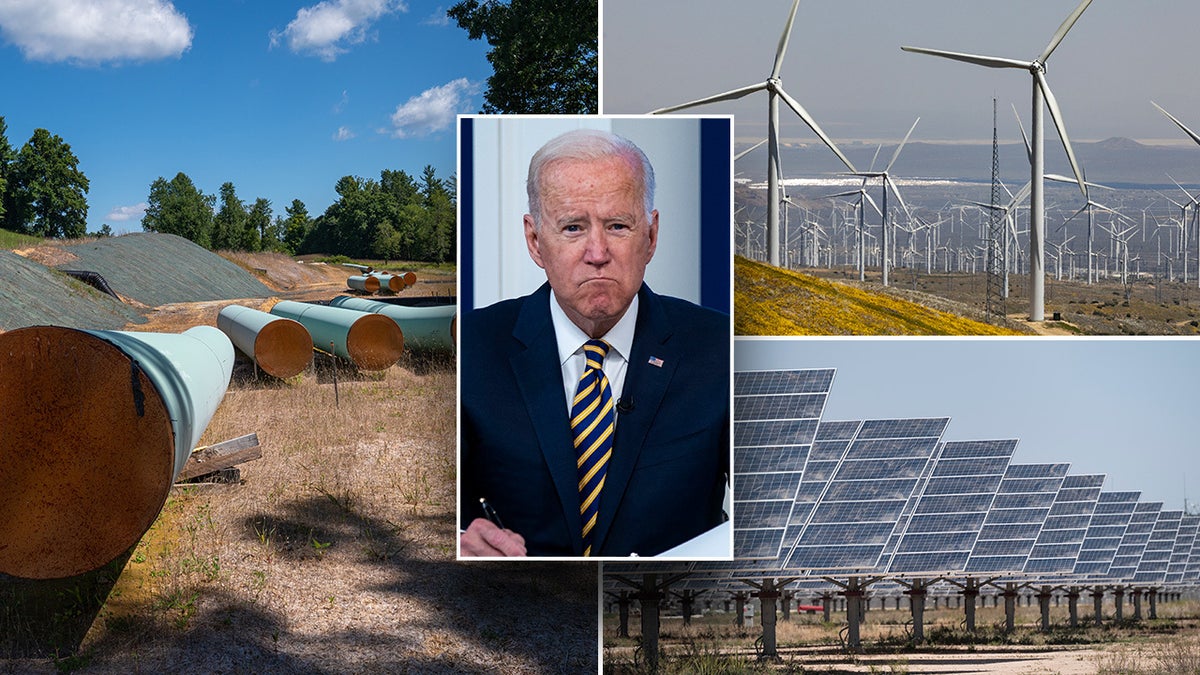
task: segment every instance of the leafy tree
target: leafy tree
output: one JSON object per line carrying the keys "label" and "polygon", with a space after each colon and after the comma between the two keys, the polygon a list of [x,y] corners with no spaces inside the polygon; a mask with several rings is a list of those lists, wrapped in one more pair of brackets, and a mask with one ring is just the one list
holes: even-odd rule
{"label": "leafy tree", "polygon": [[487,57],[493,68],[482,113],[498,113],[593,114],[597,112],[597,59],[598,5],[596,0],[461,0],[446,13],[475,40],[485,36],[492,48]]}
{"label": "leafy tree", "polygon": [[454,199],[447,181],[437,178],[433,167],[427,164],[422,173],[422,189],[426,217],[424,230],[425,242],[423,259],[443,262],[453,259],[455,250],[455,227],[456,219]]}
{"label": "leafy tree", "polygon": [[0,228],[16,230],[16,228],[8,224],[5,219],[6,206],[10,203],[10,196],[7,188],[9,176],[16,158],[16,153],[9,142],[6,135],[7,129],[5,117],[0,116]]}
{"label": "leafy tree", "polygon": [[299,253],[313,226],[312,220],[304,203],[300,199],[295,199],[290,206],[286,208],[287,218],[283,222],[283,245],[285,250],[293,255]]}
{"label": "leafy tree", "polygon": [[80,237],[86,232],[88,179],[78,167],[79,161],[61,137],[39,127],[21,150],[12,165],[6,192],[13,196],[6,209],[6,221],[12,229],[43,237]]}
{"label": "leafy tree", "polygon": [[214,217],[213,213],[214,197],[204,195],[186,174],[180,172],[169,182],[160,177],[152,183],[142,224],[144,231],[174,234],[186,238],[203,247],[210,248]]}
{"label": "leafy tree", "polygon": [[270,201],[260,197],[255,202],[249,212],[242,242],[244,250],[251,251],[268,250],[272,242],[277,240],[272,227],[273,216]]}
{"label": "leafy tree", "polygon": [[211,247],[215,250],[230,250],[243,248],[243,233],[247,225],[247,213],[244,203],[237,197],[235,188],[232,182],[225,182],[220,189],[220,207],[213,219],[213,226],[211,238]]}
{"label": "leafy tree", "polygon": [[98,238],[112,237],[114,234],[110,226],[106,223],[101,225],[101,228],[96,232],[95,236],[100,237]]}

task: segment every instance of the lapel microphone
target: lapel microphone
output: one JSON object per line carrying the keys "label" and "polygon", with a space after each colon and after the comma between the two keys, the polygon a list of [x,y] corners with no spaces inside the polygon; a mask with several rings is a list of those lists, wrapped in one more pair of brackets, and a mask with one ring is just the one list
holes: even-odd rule
{"label": "lapel microphone", "polygon": [[633,411],[634,407],[634,399],[632,395],[627,396],[629,397],[623,397],[617,401],[616,408],[617,412],[621,414],[626,414]]}

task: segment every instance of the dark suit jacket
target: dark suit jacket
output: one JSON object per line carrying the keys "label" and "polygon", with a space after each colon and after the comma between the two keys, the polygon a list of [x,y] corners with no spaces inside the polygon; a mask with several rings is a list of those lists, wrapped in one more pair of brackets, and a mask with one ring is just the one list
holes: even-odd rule
{"label": "dark suit jacket", "polygon": [[[593,556],[654,555],[685,541],[724,521],[722,505],[729,465],[729,424],[730,330],[728,316],[675,298],[656,295],[644,283],[639,293],[639,312],[619,410],[614,442],[593,536]],[[524,536],[529,555],[582,556],[576,465],[553,326],[549,310],[549,287],[547,283],[532,294],[465,314],[461,323],[461,526],[482,515],[478,500],[483,496],[495,507],[504,526]]]}

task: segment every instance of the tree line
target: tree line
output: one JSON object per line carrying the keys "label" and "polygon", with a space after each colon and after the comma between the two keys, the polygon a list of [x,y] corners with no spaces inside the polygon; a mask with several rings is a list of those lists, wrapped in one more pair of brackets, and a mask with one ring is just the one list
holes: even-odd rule
{"label": "tree line", "polygon": [[[338,198],[321,216],[311,217],[303,201],[294,199],[281,216],[274,213],[271,201],[260,197],[248,203],[239,198],[232,182],[223,183],[217,195],[206,195],[182,171],[169,181],[160,176],[151,184],[142,226],[145,231],[176,234],[212,250],[278,251],[290,254],[323,253],[389,260],[453,261],[455,253],[456,223],[454,181],[438,177],[432,166],[426,166],[418,180],[404,171],[383,170],[378,180],[346,175],[335,184]],[[39,128],[18,152],[8,141],[5,118],[0,115],[0,229],[47,238],[77,238],[86,235],[88,178],[79,168],[79,161],[63,138]],[[106,223],[97,234],[108,235],[112,232]]]}
{"label": "tree line", "polygon": [[253,251],[279,251],[291,254],[334,253],[363,258],[444,262],[455,259],[456,215],[452,181],[439,178],[432,166],[426,166],[419,181],[404,171],[383,170],[378,180],[346,175],[336,183],[337,200],[316,218],[311,217],[304,203],[296,198],[285,210],[286,216],[274,216],[270,200],[258,198],[249,206],[238,197],[233,183],[224,182],[218,195],[205,195],[182,171],[169,181],[160,176],[151,186],[142,226],[147,231],[175,234],[210,249]]}

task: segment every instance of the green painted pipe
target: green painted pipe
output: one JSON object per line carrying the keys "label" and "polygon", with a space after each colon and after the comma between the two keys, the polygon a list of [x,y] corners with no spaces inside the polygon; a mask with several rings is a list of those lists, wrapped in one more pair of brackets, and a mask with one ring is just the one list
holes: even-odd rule
{"label": "green painted pipe", "polygon": [[371,275],[362,275],[358,276],[352,276],[347,279],[347,286],[351,289],[372,293],[379,292],[381,285],[379,278]]}
{"label": "green painted pipe", "polygon": [[384,370],[397,362],[403,353],[406,338],[396,323],[382,316],[341,308],[282,300],[271,309],[271,314],[293,319],[301,323],[311,334],[314,346],[328,352],[332,344],[333,353],[352,362],[361,370]]}
{"label": "green painted pipe", "polygon": [[302,373],[312,359],[313,341],[306,328],[296,321],[239,305],[230,305],[220,310],[217,320],[217,327],[226,334],[236,347],[254,360],[263,371],[277,378],[286,379]]}
{"label": "green painted pipe", "polygon": [[382,272],[372,272],[367,275],[378,279],[380,283],[381,289],[389,291],[392,293],[397,293],[403,290],[407,285],[402,277]]}
{"label": "green painted pipe", "polygon": [[131,548],[155,520],[179,471],[184,466],[220,403],[230,380],[234,352],[228,337],[214,327],[200,326],[179,334],[88,331],[52,326],[33,326],[0,334],[0,465],[0,573],[31,579],[65,578],[100,568]]}
{"label": "green painted pipe", "polygon": [[393,319],[403,332],[407,347],[414,350],[436,350],[449,351],[455,348],[454,328],[456,312],[456,307],[451,305],[428,307],[411,307],[346,296],[339,296],[329,301],[331,306],[384,315]]}

